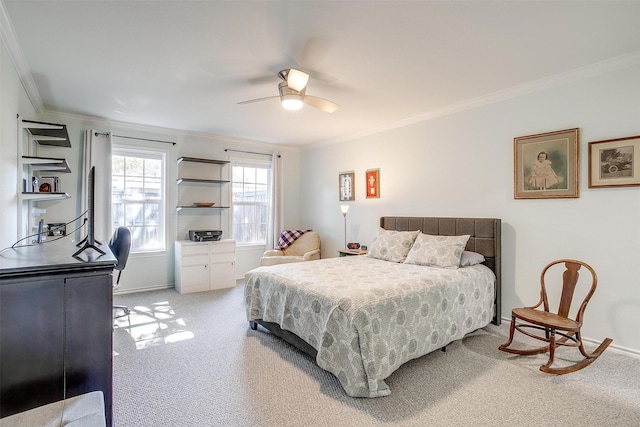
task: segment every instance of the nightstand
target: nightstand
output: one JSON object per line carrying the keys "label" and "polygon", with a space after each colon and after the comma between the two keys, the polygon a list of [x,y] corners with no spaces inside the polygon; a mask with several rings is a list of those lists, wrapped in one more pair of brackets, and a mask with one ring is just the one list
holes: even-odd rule
{"label": "nightstand", "polygon": [[367,250],[357,249],[340,249],[339,251],[338,249],[339,257],[350,256],[361,255],[365,255],[367,254]]}

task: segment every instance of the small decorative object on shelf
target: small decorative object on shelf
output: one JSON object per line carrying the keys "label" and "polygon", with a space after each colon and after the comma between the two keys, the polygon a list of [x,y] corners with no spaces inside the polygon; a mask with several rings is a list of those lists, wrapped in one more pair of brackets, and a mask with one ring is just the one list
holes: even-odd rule
{"label": "small decorative object on shelf", "polygon": [[358,243],[348,243],[347,246],[348,249],[358,249],[360,248],[360,244]]}
{"label": "small decorative object on shelf", "polygon": [[59,192],[59,182],[58,177],[52,177],[54,176],[46,177],[44,176],[40,178],[40,186],[39,191],[42,192]]}

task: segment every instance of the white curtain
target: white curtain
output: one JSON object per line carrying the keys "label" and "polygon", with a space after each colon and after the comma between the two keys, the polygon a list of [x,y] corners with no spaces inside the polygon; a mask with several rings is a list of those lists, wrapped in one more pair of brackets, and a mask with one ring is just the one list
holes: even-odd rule
{"label": "white curtain", "polygon": [[274,248],[277,243],[284,224],[282,200],[282,183],[281,158],[279,154],[274,153],[272,157],[272,176],[271,199],[271,210],[269,216],[266,247],[268,249]]}
{"label": "white curtain", "polygon": [[[81,213],[87,209],[88,203],[87,199],[88,193],[88,177],[91,167],[95,167],[95,197],[94,201],[95,207],[95,225],[94,234],[95,240],[104,243],[108,242],[112,234],[111,201],[111,135],[107,133],[100,133],[94,130],[85,130],[84,136],[82,172],[81,209]],[[86,231],[83,230],[82,236],[86,235]]]}

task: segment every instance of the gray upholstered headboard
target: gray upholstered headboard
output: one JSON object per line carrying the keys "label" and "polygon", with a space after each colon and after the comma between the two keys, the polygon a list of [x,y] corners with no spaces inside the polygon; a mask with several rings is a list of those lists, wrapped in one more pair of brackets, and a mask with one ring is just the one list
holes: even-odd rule
{"label": "gray upholstered headboard", "polygon": [[388,230],[405,231],[419,230],[425,234],[454,236],[455,235],[471,235],[465,249],[482,254],[485,258],[484,264],[492,270],[496,276],[495,306],[493,323],[499,326],[501,319],[501,220],[493,218],[455,218],[433,217],[404,217],[386,216],[380,218],[380,227]]}

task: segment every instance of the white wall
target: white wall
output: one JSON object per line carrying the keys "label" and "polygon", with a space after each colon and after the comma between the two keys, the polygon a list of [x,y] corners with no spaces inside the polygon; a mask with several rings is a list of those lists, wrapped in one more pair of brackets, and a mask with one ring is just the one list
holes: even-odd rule
{"label": "white wall", "polygon": [[11,58],[1,37],[0,39],[0,250],[15,243],[17,233],[17,153],[17,114],[34,116],[34,109],[20,81]]}
{"label": "white wall", "polygon": [[[586,337],[596,340],[612,337],[616,346],[640,353],[640,322],[636,314],[640,309],[640,187],[587,189],[587,147],[589,141],[640,135],[640,64],[624,69],[562,85],[515,98],[357,139],[350,142],[312,149],[302,153],[301,168],[306,172],[302,176],[301,215],[307,225],[314,227],[322,236],[323,257],[334,256],[344,240],[344,224],[338,201],[338,172],[352,170],[356,171],[356,200],[349,203],[347,240],[368,244],[375,235],[380,215],[495,217],[502,219],[503,291],[503,317],[510,317],[511,308],[536,303],[539,290],[538,280],[541,269],[550,261],[561,258],[581,259],[593,266],[599,275],[599,287],[587,310],[583,332]],[[514,200],[513,195],[513,138],[576,127],[580,129],[580,197],[575,199]],[[380,199],[365,199],[364,172],[372,168],[380,168]]]}

